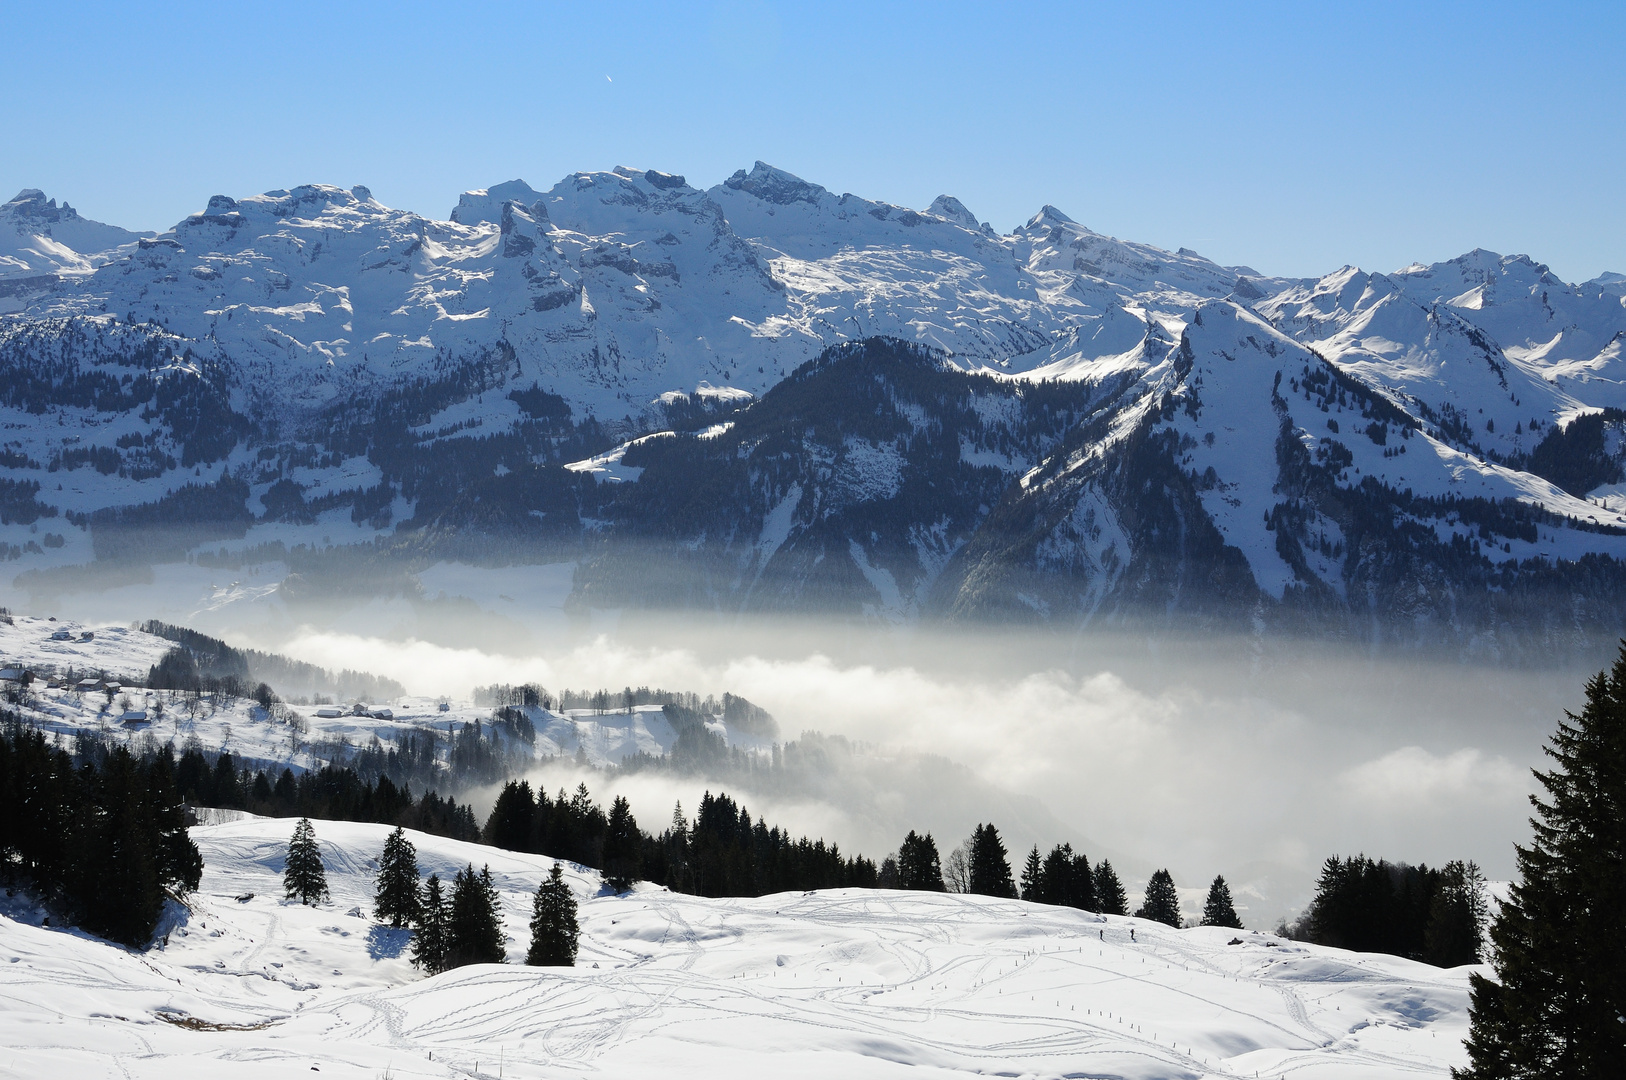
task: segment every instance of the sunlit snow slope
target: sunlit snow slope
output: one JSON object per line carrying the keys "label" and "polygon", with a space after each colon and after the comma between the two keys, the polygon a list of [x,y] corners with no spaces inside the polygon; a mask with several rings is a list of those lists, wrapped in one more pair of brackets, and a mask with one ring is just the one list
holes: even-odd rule
{"label": "sunlit snow slope", "polygon": [[925,1077],[979,1074],[1115,1077],[1442,1076],[1463,1059],[1467,969],[1444,971],[1390,957],[1364,956],[1212,928],[1176,931],[1148,922],[978,897],[853,890],[712,901],[642,887],[629,896],[603,895],[596,873],[571,869],[584,934],[577,969],[522,967],[530,895],[552,861],[414,834],[421,869],[448,876],[461,866],[489,864],[503,895],[511,965],[472,967],[425,980],[407,964],[407,936],[368,919],[373,862],[388,831],[381,825],[317,822],[334,901],[310,909],[279,900],[280,871],[291,822],[248,818],[193,830],[207,864],[201,889],[167,933],[167,944],[138,955],[50,927],[18,900],[0,921],[0,1076],[277,1078],[312,1071],[346,1077],[486,1076]]}

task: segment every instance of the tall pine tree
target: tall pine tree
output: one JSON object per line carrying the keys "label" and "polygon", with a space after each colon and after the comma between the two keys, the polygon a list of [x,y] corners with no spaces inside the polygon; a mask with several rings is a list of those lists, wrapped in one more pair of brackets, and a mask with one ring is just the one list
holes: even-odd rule
{"label": "tall pine tree", "polygon": [[312,825],[308,818],[301,818],[292,835],[287,853],[284,877],[286,899],[298,899],[306,905],[328,899],[329,894],[323,863]]}
{"label": "tall pine tree", "polygon": [[1045,866],[1040,856],[1038,846],[1034,845],[1031,849],[1023,869],[1020,881],[1021,897],[1024,901],[1050,903],[1051,901],[1045,879]]}
{"label": "tall pine tree", "polygon": [[446,969],[477,963],[503,963],[507,958],[497,894],[488,866],[477,875],[470,864],[454,877],[447,928],[444,965]]}
{"label": "tall pine tree", "polygon": [[899,849],[898,856],[898,887],[907,890],[943,892],[945,888],[937,845],[930,833],[922,835],[910,830]]}
{"label": "tall pine tree", "polygon": [[608,820],[603,849],[603,870],[605,882],[618,893],[629,890],[640,869],[642,836],[625,797],[617,796],[613,801]]}
{"label": "tall pine tree", "polygon": [[1121,880],[1108,860],[1104,859],[1095,866],[1093,872],[1097,909],[1101,914],[1128,916],[1127,893]]}
{"label": "tall pine tree", "polygon": [[1238,929],[1243,928],[1235,909],[1231,893],[1227,884],[1222,876],[1217,875],[1211,885],[1205,904],[1201,925]]}
{"label": "tall pine tree", "polygon": [[999,897],[1016,898],[1017,894],[1005,848],[997,830],[992,823],[978,825],[973,833],[968,861],[968,892]]}
{"label": "tall pine tree", "polygon": [[1182,924],[1178,894],[1171,875],[1166,869],[1160,869],[1153,874],[1146,887],[1142,906],[1136,912],[1136,917],[1156,921],[1177,928]]}
{"label": "tall pine tree", "polygon": [[1626,1076],[1626,846],[1626,642],[1612,668],[1587,683],[1585,707],[1579,716],[1567,712],[1545,750],[1555,767],[1534,773],[1545,794],[1534,794],[1533,843],[1515,848],[1518,876],[1491,926],[1497,981],[1472,974],[1468,1069],[1453,1071],[1458,1080],[1562,1077],[1589,1080]]}
{"label": "tall pine tree", "polygon": [[420,910],[419,877],[414,846],[406,839],[403,827],[397,827],[387,838],[379,863],[377,875],[374,913],[376,918],[388,921],[393,928],[403,928],[416,921]]}
{"label": "tall pine tree", "polygon": [[431,975],[446,970],[446,947],[450,912],[438,875],[431,874],[425,885],[419,909],[411,951],[412,963]]}
{"label": "tall pine tree", "polygon": [[533,903],[533,914],[530,924],[532,937],[526,960],[528,966],[573,966],[577,954],[579,934],[576,902],[569,886],[563,877],[561,864],[555,861],[547,879],[540,884]]}

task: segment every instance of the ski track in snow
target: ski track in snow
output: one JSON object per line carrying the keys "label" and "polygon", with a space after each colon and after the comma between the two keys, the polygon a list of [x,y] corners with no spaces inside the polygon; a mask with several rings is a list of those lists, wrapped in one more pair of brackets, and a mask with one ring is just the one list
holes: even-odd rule
{"label": "ski track in snow", "polygon": [[[625,896],[605,895],[596,871],[566,866],[580,909],[582,949],[574,970],[523,967],[531,895],[553,860],[413,833],[421,870],[448,878],[465,864],[490,865],[502,895],[510,964],[465,968],[426,980],[408,965],[404,936],[370,920],[372,874],[388,828],[373,824],[316,822],[333,901],[310,909],[281,900],[282,857],[293,823],[219,811],[194,833],[207,865],[201,889],[175,917],[166,944],[142,955],[39,924],[41,912],[15,897],[0,917],[0,1076],[148,1077],[332,1075],[361,1077],[736,1076],[939,1077],[973,1075],[1164,1077],[1441,1077],[1464,1060],[1468,969],[1441,970],[1393,957],[1354,954],[1219,928],[1172,930],[1159,924],[983,897],[849,889],[713,901],[644,886]],[[162,1021],[189,1018],[200,1031]]]}

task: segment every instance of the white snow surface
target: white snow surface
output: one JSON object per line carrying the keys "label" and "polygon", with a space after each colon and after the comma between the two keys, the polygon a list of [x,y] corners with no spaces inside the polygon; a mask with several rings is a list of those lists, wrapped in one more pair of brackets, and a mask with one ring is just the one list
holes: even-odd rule
{"label": "white snow surface", "polygon": [[1217,928],[1173,930],[1155,923],[975,896],[849,889],[717,901],[641,885],[628,895],[607,895],[596,872],[566,865],[583,932],[576,968],[523,967],[531,897],[553,860],[411,833],[422,873],[489,865],[500,892],[510,961],[423,978],[408,963],[409,936],[370,919],[374,871],[387,826],[316,821],[332,901],[309,908],[282,899],[281,869],[293,821],[223,814],[234,819],[192,830],[206,862],[201,888],[169,916],[153,949],[136,953],[40,922],[43,913],[16,896],[0,916],[0,1075],[144,1078],[331,1076],[354,1077],[940,1077],[986,1075],[1128,1077],[1443,1077],[1464,1061],[1468,968],[1441,970],[1393,957],[1357,954]]}

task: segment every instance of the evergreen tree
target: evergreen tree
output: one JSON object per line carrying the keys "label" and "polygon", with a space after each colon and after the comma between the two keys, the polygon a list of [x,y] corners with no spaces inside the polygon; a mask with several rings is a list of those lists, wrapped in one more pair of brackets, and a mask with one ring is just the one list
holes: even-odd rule
{"label": "evergreen tree", "polygon": [[498,896],[487,866],[477,875],[470,864],[454,878],[446,931],[444,966],[447,970],[468,964],[505,962],[506,950],[498,906]]}
{"label": "evergreen tree", "polygon": [[617,893],[629,890],[639,871],[642,851],[642,836],[625,797],[617,796],[613,801],[606,830],[603,849],[603,872],[605,882]]}
{"label": "evergreen tree", "polygon": [[1094,877],[1087,857],[1082,853],[1072,854],[1069,845],[1062,845],[1062,855],[1069,860],[1071,870],[1067,890],[1061,902],[1069,906],[1088,911],[1096,911],[1099,907]]}
{"label": "evergreen tree", "polygon": [[513,851],[532,851],[533,820],[538,808],[528,781],[509,781],[498,795],[483,830],[483,840],[489,845]]}
{"label": "evergreen tree", "polygon": [[532,937],[525,963],[534,966],[573,966],[577,952],[579,934],[576,902],[570,887],[563,877],[561,864],[555,861],[547,879],[540,884],[535,896],[530,926]]}
{"label": "evergreen tree", "polygon": [[1223,877],[1217,875],[1210,888],[1205,904],[1201,925],[1240,929],[1242,924],[1235,910],[1231,893]]}
{"label": "evergreen tree", "polygon": [[1142,906],[1136,912],[1136,917],[1156,921],[1177,928],[1181,925],[1180,905],[1177,891],[1171,876],[1166,869],[1160,869],[1153,874],[1146,887]]}
{"label": "evergreen tree", "polygon": [[143,945],[156,925],[163,905],[158,856],[148,821],[145,784],[134,757],[122,746],[114,748],[96,781],[98,826],[89,835],[90,860],[76,860],[76,870],[97,882],[87,893],[88,899],[85,922],[113,940]]}
{"label": "evergreen tree", "polygon": [[1108,860],[1103,859],[1094,869],[1094,881],[1097,909],[1101,914],[1124,916],[1128,914],[1126,891],[1121,881]]}
{"label": "evergreen tree", "polygon": [[148,801],[157,833],[155,847],[161,881],[170,883],[183,893],[197,889],[200,882],[203,865],[201,853],[188,835],[184,805],[176,789],[173,751],[167,744],[154,758],[148,774]]}
{"label": "evergreen tree", "polygon": [[398,827],[387,837],[376,875],[375,918],[388,921],[393,928],[402,928],[416,922],[420,907],[419,890],[420,884],[414,846],[406,839],[403,828]]}
{"label": "evergreen tree", "polygon": [[968,870],[968,892],[999,897],[1016,898],[1017,894],[1005,848],[995,826],[990,824],[978,825],[972,836]]}
{"label": "evergreen tree", "polygon": [[930,833],[922,835],[910,830],[899,849],[897,860],[898,884],[899,889],[923,891],[946,891],[937,846]]}
{"label": "evergreen tree", "polygon": [[298,898],[305,905],[328,899],[329,893],[325,878],[325,871],[313,828],[308,818],[301,818],[292,835],[287,853],[284,878],[286,899]]}
{"label": "evergreen tree", "polygon": [[412,946],[412,963],[431,975],[445,970],[447,935],[450,914],[439,876],[432,873],[426,883],[418,914]]}
{"label": "evergreen tree", "polygon": [[1437,966],[1448,967],[1479,963],[1483,949],[1484,923],[1488,907],[1483,876],[1476,863],[1458,861],[1448,862],[1440,874],[1440,882],[1433,895],[1425,935],[1424,961]]}
{"label": "evergreen tree", "polygon": [[1033,845],[1023,869],[1020,881],[1021,898],[1025,901],[1051,903],[1050,890],[1047,886],[1044,863],[1041,859],[1037,845]]}
{"label": "evergreen tree", "polygon": [[1497,981],[1471,975],[1469,1067],[1453,1073],[1460,1080],[1555,1077],[1589,1080],[1626,1076],[1626,953],[1626,743],[1626,646],[1624,642],[1611,671],[1602,672],[1587,683],[1585,707],[1579,716],[1567,712],[1545,751],[1556,767],[1534,773],[1544,793],[1533,796],[1532,844],[1516,847],[1517,878],[1491,926]]}

